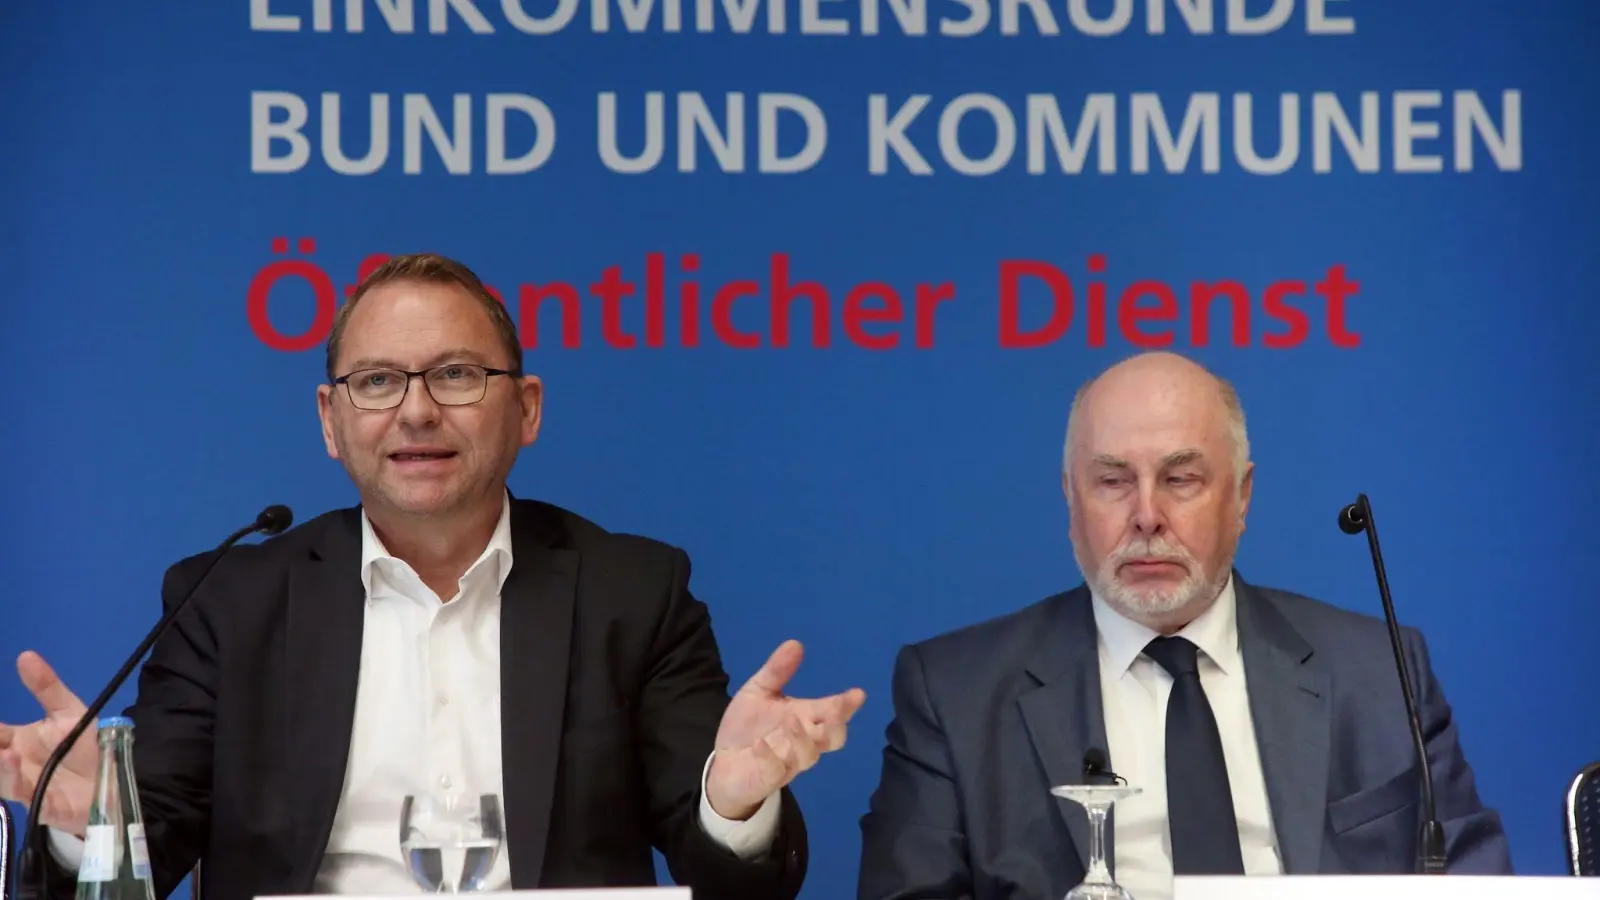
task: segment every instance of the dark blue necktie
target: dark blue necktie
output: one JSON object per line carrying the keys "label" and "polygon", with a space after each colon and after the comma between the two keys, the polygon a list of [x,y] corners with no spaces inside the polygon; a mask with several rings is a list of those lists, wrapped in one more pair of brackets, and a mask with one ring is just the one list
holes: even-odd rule
{"label": "dark blue necktie", "polygon": [[1185,638],[1155,638],[1144,651],[1174,678],[1167,709],[1165,747],[1168,814],[1175,874],[1244,874],[1238,829],[1219,729],[1198,675],[1197,647]]}

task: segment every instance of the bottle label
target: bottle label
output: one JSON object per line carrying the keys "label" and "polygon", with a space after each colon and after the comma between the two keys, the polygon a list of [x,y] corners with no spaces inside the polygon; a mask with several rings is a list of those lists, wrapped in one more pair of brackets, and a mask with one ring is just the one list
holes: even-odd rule
{"label": "bottle label", "polygon": [[88,825],[86,830],[84,849],[78,876],[78,881],[93,883],[108,882],[114,880],[116,872],[117,829],[114,824]]}
{"label": "bottle label", "polygon": [[139,879],[148,879],[152,876],[145,834],[142,824],[136,823],[127,827],[133,876]]}

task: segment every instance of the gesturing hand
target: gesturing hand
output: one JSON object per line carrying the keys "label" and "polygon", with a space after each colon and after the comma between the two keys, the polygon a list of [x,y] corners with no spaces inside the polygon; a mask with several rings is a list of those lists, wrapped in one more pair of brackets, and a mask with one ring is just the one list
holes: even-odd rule
{"label": "gesturing hand", "polygon": [[821,754],[839,749],[845,743],[847,723],[864,702],[866,694],[858,688],[817,700],[785,697],[782,691],[799,667],[804,654],[800,642],[790,640],[778,647],[760,670],[740,688],[723,715],[716,740],[716,751],[707,780],[707,799],[718,815],[731,820],[747,820],[771,794],[788,785],[796,776],[815,765]]}
{"label": "gesturing hand", "polygon": [[[30,651],[20,655],[17,665],[20,677],[44,710],[45,717],[28,725],[16,726],[0,723],[0,799],[26,804],[30,803],[38,778],[48,758],[86,710],[86,705],[63,684],[55,672],[39,655]],[[44,799],[44,809],[36,813],[43,824],[82,836],[86,829],[92,798],[98,754],[95,728],[88,727],[65,756],[52,779]]]}

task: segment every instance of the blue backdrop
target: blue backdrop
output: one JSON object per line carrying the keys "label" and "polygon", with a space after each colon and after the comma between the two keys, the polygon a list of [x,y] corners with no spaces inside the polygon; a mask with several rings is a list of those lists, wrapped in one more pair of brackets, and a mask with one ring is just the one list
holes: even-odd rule
{"label": "blue backdrop", "polygon": [[[1426,631],[1486,800],[1503,811],[1521,871],[1562,872],[1558,809],[1565,780],[1600,751],[1591,687],[1600,682],[1588,558],[1599,543],[1594,288],[1600,281],[1600,178],[1594,165],[1600,7],[1590,2],[1271,0],[1148,3],[1117,0],[729,3],[235,1],[203,4],[8,4],[0,14],[3,339],[9,370],[3,552],[10,593],[0,620],[0,654],[38,648],[82,694],[92,694],[158,613],[159,575],[176,558],[208,547],[269,502],[289,503],[302,520],[356,498],[319,438],[314,399],[328,314],[372,255],[429,249],[464,258],[512,305],[548,394],[544,434],[514,472],[512,489],[687,548],[736,681],[788,636],[809,644],[797,692],[864,686],[869,696],[847,746],[797,783],[815,847],[807,900],[852,896],[859,819],[876,778],[895,648],[1014,608],[1077,582],[1057,472],[1068,403],[1082,378],[1161,335],[1238,383],[1252,426],[1257,495],[1239,563],[1248,578],[1379,613],[1366,547],[1337,531],[1334,514],[1360,490],[1374,497],[1401,619]],[[0,721],[32,720],[37,709],[13,676],[0,679]],[[778,306],[788,342],[774,341],[774,268],[802,298]]]}

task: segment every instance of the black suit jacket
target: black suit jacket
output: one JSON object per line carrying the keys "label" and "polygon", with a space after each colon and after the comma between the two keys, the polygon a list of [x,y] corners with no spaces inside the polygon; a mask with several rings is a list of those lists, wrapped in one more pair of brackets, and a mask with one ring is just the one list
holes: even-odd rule
{"label": "black suit jacket", "polygon": [[[501,640],[503,803],[512,888],[656,884],[652,847],[663,852],[675,881],[693,888],[697,900],[789,900],[797,895],[808,864],[806,831],[796,800],[785,790],[778,837],[768,858],[745,863],[707,837],[698,821],[701,774],[730,695],[707,609],[688,590],[690,564],[683,551],[640,537],[610,533],[563,509],[533,501],[511,501],[513,568],[502,589]],[[364,622],[359,509],[333,511],[259,545],[236,546],[215,569],[141,670],[135,704],[135,768],[158,895],[165,897],[203,856],[205,900],[247,900],[261,894],[310,893],[341,795],[353,721]],[[163,603],[174,604],[191,588],[210,553],[174,564],[163,583]],[[57,869],[51,894],[70,898],[73,878]]]}
{"label": "black suit jacket", "polygon": [[[1081,586],[1001,617],[916,644],[901,651],[893,678],[894,719],[888,728],[881,780],[862,823],[864,841],[859,900],[1030,900],[1061,897],[1085,876],[1089,829],[1082,807],[1048,793],[1053,785],[1086,783],[1083,758],[1090,748],[1106,749],[1097,634],[1089,592]],[[1287,874],[1412,872],[1417,844],[1420,801],[1419,770],[1385,622],[1291,593],[1248,585],[1236,572],[1237,623],[1253,721],[1279,853]],[[1445,829],[1450,872],[1510,875],[1512,862],[1498,815],[1481,803],[1447,700],[1433,672],[1421,634],[1404,627],[1403,636],[1434,782],[1436,809]],[[1105,850],[1115,872],[1114,828],[1108,823]]]}

